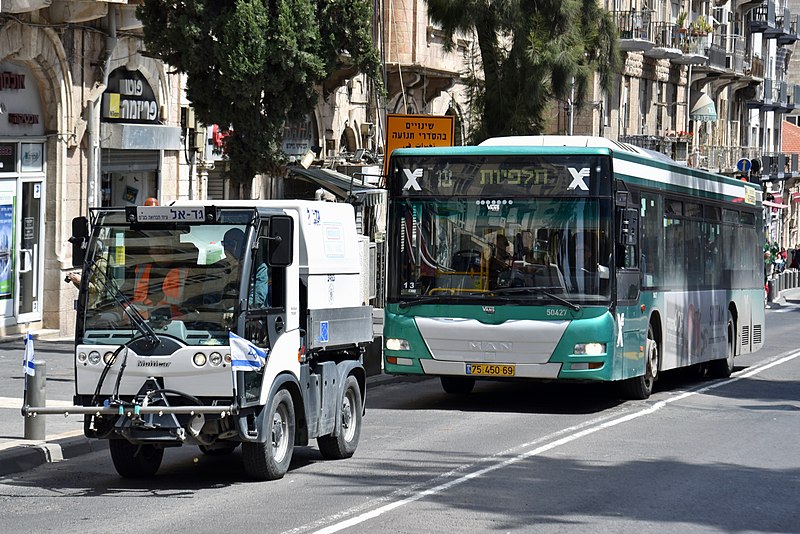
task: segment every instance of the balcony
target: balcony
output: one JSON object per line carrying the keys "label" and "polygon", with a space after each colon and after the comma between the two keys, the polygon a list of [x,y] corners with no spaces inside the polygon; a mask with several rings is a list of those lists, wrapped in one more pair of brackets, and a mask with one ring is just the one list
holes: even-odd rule
{"label": "balcony", "polygon": [[774,32],[776,28],[776,13],[774,1],[768,1],[749,12],[748,17],[749,26],[752,33],[765,33],[765,37],[770,38],[765,32]]}
{"label": "balcony", "polygon": [[[786,41],[786,44],[790,44],[797,40],[795,35],[791,35],[791,25],[792,19],[791,14],[788,8],[784,8],[781,12],[780,7],[776,12],[775,23],[775,27],[765,30],[764,34],[765,38],[773,38],[779,41],[781,40]],[[793,41],[791,37],[795,37]]]}
{"label": "balcony", "polygon": [[633,51],[643,52],[649,50],[654,47],[652,23],[653,11],[646,10],[642,11],[629,10],[612,12],[613,17],[616,22],[619,33],[619,49],[626,52]]}
{"label": "balcony", "polygon": [[800,35],[798,35],[799,21],[799,15],[790,15],[787,8],[783,21],[783,34],[776,36],[777,43],[779,46],[783,46],[792,44],[800,39]]}
{"label": "balcony", "polygon": [[643,52],[646,56],[657,59],[673,59],[683,56],[682,45],[686,34],[679,33],[676,23],[662,22],[657,22],[652,24],[653,30],[654,46],[649,50]]}
{"label": "balcony", "polygon": [[787,113],[794,110],[794,105],[792,101],[793,94],[789,92],[789,87],[788,83],[784,81],[779,84],[777,88],[775,88],[775,96],[772,98],[775,103],[775,111],[779,113]]}
{"label": "balcony", "polygon": [[682,55],[671,60],[677,64],[690,65],[700,65],[705,64],[708,60],[708,40],[706,36],[697,36],[684,33],[680,34]]}

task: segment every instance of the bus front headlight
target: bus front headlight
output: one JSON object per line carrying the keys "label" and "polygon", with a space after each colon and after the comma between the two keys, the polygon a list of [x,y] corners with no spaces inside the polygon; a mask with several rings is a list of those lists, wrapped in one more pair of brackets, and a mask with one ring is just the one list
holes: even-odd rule
{"label": "bus front headlight", "polygon": [[594,342],[592,343],[580,343],[575,345],[574,348],[573,353],[577,355],[596,356],[602,355],[606,353],[606,343],[600,343]]}
{"label": "bus front headlight", "polygon": [[205,354],[201,352],[199,352],[194,355],[193,360],[194,364],[199,367],[200,367],[204,366],[207,360],[207,358]]}
{"label": "bus front headlight", "polygon": [[402,351],[406,351],[410,350],[410,346],[407,340],[403,339],[393,338],[387,338],[385,344],[385,348],[388,350]]}
{"label": "bus front headlight", "polygon": [[97,351],[91,351],[88,356],[88,360],[90,364],[95,365],[99,363],[101,359],[101,354]]}

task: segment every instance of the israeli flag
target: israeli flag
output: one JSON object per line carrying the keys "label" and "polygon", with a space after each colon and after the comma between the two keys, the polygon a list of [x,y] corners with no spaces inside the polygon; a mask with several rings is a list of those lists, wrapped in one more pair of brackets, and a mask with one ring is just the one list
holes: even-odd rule
{"label": "israeli flag", "polygon": [[35,376],[34,349],[33,337],[30,333],[26,333],[24,339],[24,357],[23,361],[24,375],[29,376]]}
{"label": "israeli flag", "polygon": [[231,365],[232,371],[256,371],[260,369],[265,365],[267,354],[265,350],[254,345],[247,340],[231,332],[229,332],[229,338],[231,353]]}

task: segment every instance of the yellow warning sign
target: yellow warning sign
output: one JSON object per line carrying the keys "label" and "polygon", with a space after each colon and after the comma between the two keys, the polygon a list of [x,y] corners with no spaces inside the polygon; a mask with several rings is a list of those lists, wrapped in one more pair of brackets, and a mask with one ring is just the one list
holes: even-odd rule
{"label": "yellow warning sign", "polygon": [[395,148],[415,148],[441,146],[453,146],[454,136],[454,116],[417,115],[397,114],[387,114],[387,130],[386,149],[384,157],[384,176],[388,176],[388,166],[390,155]]}

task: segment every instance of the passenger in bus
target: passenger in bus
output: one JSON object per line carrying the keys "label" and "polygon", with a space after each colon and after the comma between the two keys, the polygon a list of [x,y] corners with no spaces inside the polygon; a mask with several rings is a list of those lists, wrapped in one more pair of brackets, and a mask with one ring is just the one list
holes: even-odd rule
{"label": "passenger in bus", "polygon": [[498,277],[505,271],[511,269],[513,259],[512,255],[508,249],[510,244],[506,236],[502,234],[498,234],[495,241],[489,263],[490,289],[497,287]]}

